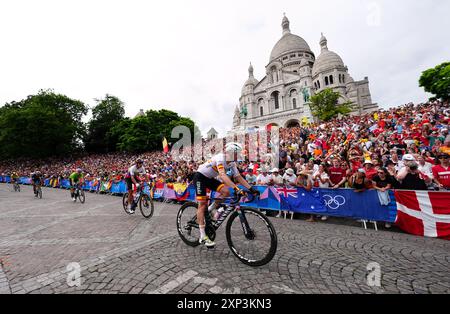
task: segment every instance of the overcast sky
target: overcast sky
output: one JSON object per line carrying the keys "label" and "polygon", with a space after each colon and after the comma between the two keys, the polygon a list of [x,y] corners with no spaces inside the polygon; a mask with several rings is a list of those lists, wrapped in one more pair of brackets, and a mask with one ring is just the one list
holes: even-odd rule
{"label": "overcast sky", "polygon": [[272,48],[281,37],[281,23],[284,11],[290,20],[292,33],[304,37],[317,57],[320,53],[319,42],[321,31],[327,36],[329,49],[341,55],[355,81],[369,76],[373,101],[384,107],[425,100],[427,96],[416,82],[423,70],[450,59],[450,0],[388,0],[384,1],[360,0],[271,1],[199,0],[167,0],[163,1],[135,0],[63,0],[1,0],[0,5],[0,104],[21,99],[42,89],[51,88],[72,98],[79,99],[92,106],[95,98],[101,98],[107,93],[117,96],[126,103],[126,116],[133,116],[141,109],[169,109],[190,117],[197,123],[204,134],[213,126],[223,135],[231,128],[234,107],[238,104],[242,86],[247,79],[249,62],[254,65],[256,79],[262,79]]}

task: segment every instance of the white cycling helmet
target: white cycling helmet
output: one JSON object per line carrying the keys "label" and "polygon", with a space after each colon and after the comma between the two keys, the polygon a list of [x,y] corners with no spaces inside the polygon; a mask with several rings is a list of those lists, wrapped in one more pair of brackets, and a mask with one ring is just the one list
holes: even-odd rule
{"label": "white cycling helmet", "polygon": [[241,144],[235,142],[231,142],[226,144],[225,149],[226,153],[239,153],[243,151],[243,148]]}

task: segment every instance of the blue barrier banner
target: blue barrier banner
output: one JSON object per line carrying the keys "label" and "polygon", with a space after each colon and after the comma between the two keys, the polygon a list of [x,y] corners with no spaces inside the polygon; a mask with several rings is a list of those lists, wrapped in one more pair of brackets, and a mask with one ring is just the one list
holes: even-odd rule
{"label": "blue barrier banner", "polygon": [[[242,203],[243,206],[275,211],[286,210],[298,213],[311,214],[317,214],[335,217],[344,217],[354,219],[359,219],[390,222],[395,222],[397,214],[397,207],[393,191],[389,191],[390,201],[389,205],[381,205],[377,190],[371,190],[360,193],[355,192],[351,189],[340,189],[336,190],[328,189],[315,189],[308,191],[298,188],[255,186],[261,193],[261,198],[250,203]],[[184,192],[179,193],[165,184],[157,184],[158,188],[155,188],[154,195],[154,199],[166,198],[181,201],[196,201],[195,186],[189,185]],[[106,190],[105,186],[102,187],[101,191],[110,192],[116,194],[123,194],[127,192],[126,181],[120,181],[112,184],[110,189]],[[95,186],[93,181],[85,181],[83,188],[87,190],[96,190],[100,188],[100,184]],[[67,189],[70,188],[70,181],[64,178],[60,183],[60,187]],[[20,177],[19,182],[23,184],[31,184],[31,179],[27,177]],[[7,176],[0,176],[0,182],[9,182],[10,178]],[[144,191],[149,195],[149,188],[146,183]],[[49,185],[51,180],[47,179],[44,185]],[[212,193],[210,197],[215,197],[216,193]],[[231,195],[235,192],[230,189]]]}
{"label": "blue barrier banner", "polygon": [[22,184],[28,185],[32,184],[31,179],[32,178],[26,177],[21,177],[20,179],[19,177],[19,182]]}
{"label": "blue barrier banner", "polygon": [[287,195],[282,192],[281,197],[287,205],[287,209],[294,212],[327,215],[325,216],[341,217],[379,221],[391,222],[395,222],[396,212],[388,205],[381,205],[377,191],[373,190],[358,193],[351,189],[340,189],[336,190],[328,189],[315,189],[310,192],[303,189],[298,189],[297,193],[292,192]]}
{"label": "blue barrier banner", "polygon": [[92,184],[91,181],[84,181],[82,187],[83,190],[90,190],[90,185]]}
{"label": "blue barrier banner", "polygon": [[120,184],[118,181],[117,183],[113,182],[110,189],[110,192],[115,194],[119,194],[120,192]]}
{"label": "blue barrier banner", "polygon": [[62,179],[60,183],[60,185],[62,188],[69,189],[70,187],[70,181],[67,179]]}

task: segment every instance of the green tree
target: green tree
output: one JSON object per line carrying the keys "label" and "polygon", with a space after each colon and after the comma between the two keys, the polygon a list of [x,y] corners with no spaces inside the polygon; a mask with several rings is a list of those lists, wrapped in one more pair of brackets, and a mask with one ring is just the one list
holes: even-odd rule
{"label": "green tree", "polygon": [[52,90],[42,90],[36,95],[30,95],[25,99],[18,102],[13,102],[5,105],[0,111],[0,158],[31,157],[41,158],[56,155],[62,155],[72,153],[82,148],[82,140],[85,134],[85,127],[81,120],[83,116],[87,114],[88,110],[87,106],[80,101],[72,99],[64,95],[54,93]]}
{"label": "green tree", "polygon": [[162,150],[162,139],[165,137],[169,142],[171,138],[172,129],[177,126],[184,125],[190,129],[193,139],[195,134],[199,133],[198,129],[190,118],[180,117],[177,113],[163,109],[158,111],[154,110],[150,110],[146,112],[145,116],[137,117],[133,119],[126,119],[121,121],[112,127],[108,133],[108,136],[116,141],[116,146],[120,151],[137,152]]}
{"label": "green tree", "polygon": [[93,115],[88,124],[88,128],[87,135],[85,140],[86,150],[90,152],[96,152],[105,153],[117,150],[117,138],[108,136],[111,128],[124,119],[125,111],[123,102],[117,97],[106,94],[105,99],[97,99],[95,100],[97,104],[92,110]]}
{"label": "green tree", "polygon": [[310,107],[313,115],[318,118],[322,121],[328,121],[338,116],[339,114],[344,115],[348,115],[353,110],[353,106],[352,102],[347,101],[343,103],[339,104],[339,98],[342,97],[340,93],[336,92],[328,88],[315,95],[310,98]]}
{"label": "green tree", "polygon": [[450,101],[450,62],[445,62],[435,67],[430,69],[423,72],[419,80],[419,86],[424,87],[425,91],[434,95],[439,99],[446,101]]}
{"label": "green tree", "polygon": [[137,117],[131,120],[128,125],[123,131],[119,138],[118,145],[119,150],[123,151],[132,152],[142,152],[151,150],[153,137],[152,125],[147,117],[143,116],[144,117]]}

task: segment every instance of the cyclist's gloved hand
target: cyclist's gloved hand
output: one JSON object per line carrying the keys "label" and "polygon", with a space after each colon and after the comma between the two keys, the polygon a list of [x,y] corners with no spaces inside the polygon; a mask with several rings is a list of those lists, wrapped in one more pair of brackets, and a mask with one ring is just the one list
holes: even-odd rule
{"label": "cyclist's gloved hand", "polygon": [[259,196],[261,194],[259,190],[258,190],[254,187],[252,186],[250,189],[250,193],[254,195],[255,196]]}
{"label": "cyclist's gloved hand", "polygon": [[247,193],[241,189],[237,187],[235,190],[236,195],[239,196],[243,197],[247,196]]}

